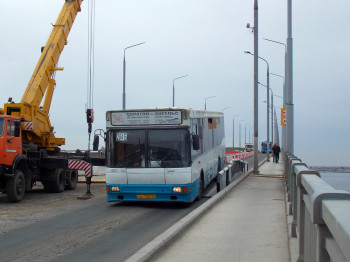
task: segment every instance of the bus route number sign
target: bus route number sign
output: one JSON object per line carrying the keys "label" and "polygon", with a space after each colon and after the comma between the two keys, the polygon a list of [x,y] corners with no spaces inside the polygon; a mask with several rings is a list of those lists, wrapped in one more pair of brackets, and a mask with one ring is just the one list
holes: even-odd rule
{"label": "bus route number sign", "polygon": [[127,141],[127,133],[117,133],[116,136],[116,141],[119,142],[123,142]]}

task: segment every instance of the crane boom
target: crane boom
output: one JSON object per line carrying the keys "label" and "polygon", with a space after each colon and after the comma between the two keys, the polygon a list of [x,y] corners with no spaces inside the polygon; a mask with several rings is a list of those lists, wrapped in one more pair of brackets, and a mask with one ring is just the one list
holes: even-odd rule
{"label": "crane boom", "polygon": [[68,36],[78,12],[81,10],[81,5],[83,0],[65,0],[63,7],[52,30],[46,45],[42,48],[42,52],[35,69],[29,81],[20,103],[8,103],[4,105],[4,114],[20,117],[24,120],[22,123],[23,136],[22,138],[24,143],[34,143],[39,147],[51,151],[55,150],[59,146],[65,144],[65,138],[55,138],[49,118],[49,112],[56,82],[53,77],[55,71],[64,69],[56,67],[60,56],[67,41]]}

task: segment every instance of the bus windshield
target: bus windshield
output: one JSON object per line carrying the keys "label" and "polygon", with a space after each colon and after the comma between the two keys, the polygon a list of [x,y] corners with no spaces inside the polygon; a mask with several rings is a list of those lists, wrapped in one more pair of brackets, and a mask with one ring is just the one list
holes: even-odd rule
{"label": "bus windshield", "polygon": [[0,137],[3,136],[4,131],[4,127],[5,119],[4,118],[0,118]]}
{"label": "bus windshield", "polygon": [[112,167],[156,168],[157,167],[163,168],[172,167],[187,167],[191,165],[190,138],[188,130],[184,129],[139,129],[135,130],[112,130],[107,133],[107,166]]}

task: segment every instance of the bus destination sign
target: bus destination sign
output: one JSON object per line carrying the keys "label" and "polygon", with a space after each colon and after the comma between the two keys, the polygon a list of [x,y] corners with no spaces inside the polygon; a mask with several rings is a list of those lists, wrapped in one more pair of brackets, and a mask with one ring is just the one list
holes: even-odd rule
{"label": "bus destination sign", "polygon": [[139,111],[111,112],[111,124],[114,126],[127,126],[148,125],[176,125],[182,123],[182,118],[181,111],[177,110],[170,111]]}

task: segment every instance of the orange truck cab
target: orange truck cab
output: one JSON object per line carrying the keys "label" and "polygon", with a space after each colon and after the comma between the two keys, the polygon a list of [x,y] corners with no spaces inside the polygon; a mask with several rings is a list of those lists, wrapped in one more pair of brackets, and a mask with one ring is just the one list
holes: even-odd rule
{"label": "orange truck cab", "polygon": [[24,176],[25,157],[22,153],[21,120],[17,117],[6,115],[0,115],[0,192],[6,192],[8,199],[12,202],[17,202],[21,200],[25,191],[25,174]]}
{"label": "orange truck cab", "polygon": [[0,116],[0,162],[1,168],[3,172],[12,167],[14,163],[14,161],[18,156],[22,154],[22,143],[20,127],[20,123],[21,123],[19,119],[15,117],[4,115]]}

